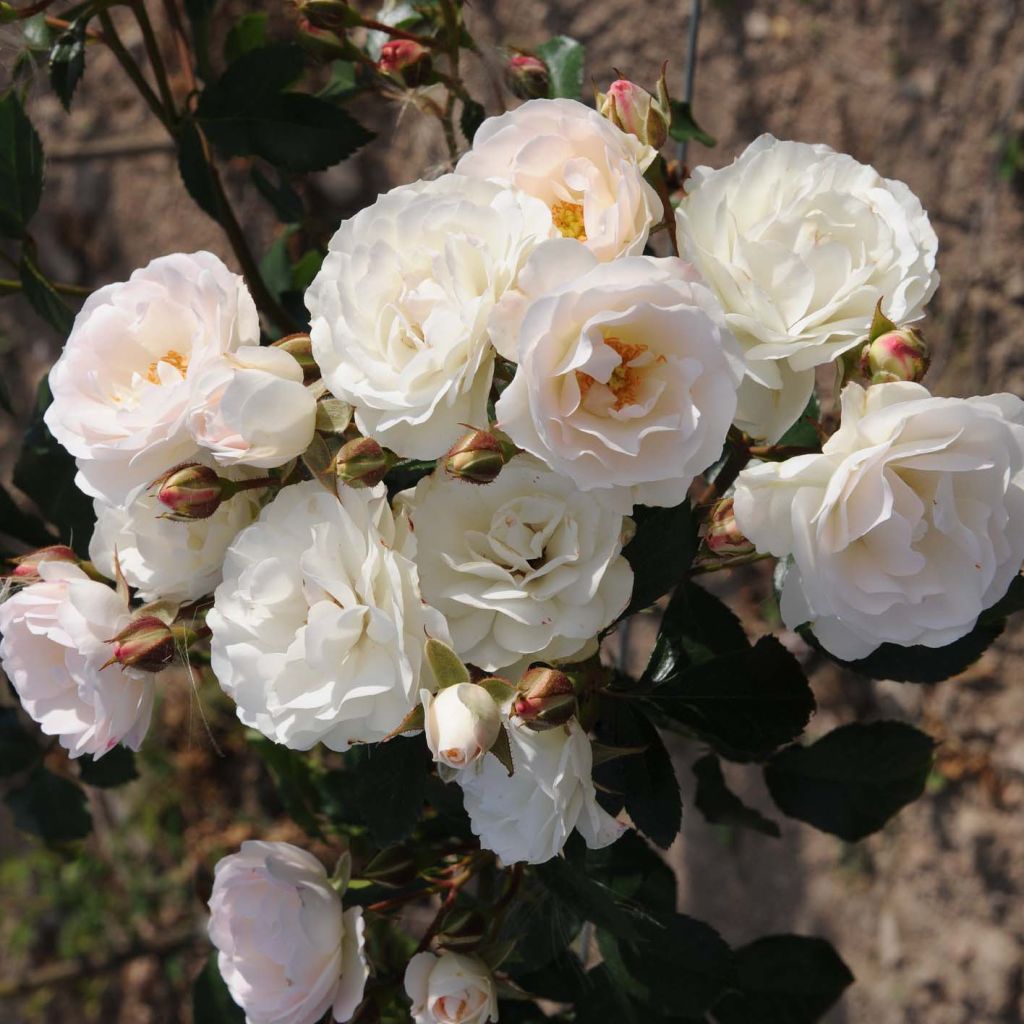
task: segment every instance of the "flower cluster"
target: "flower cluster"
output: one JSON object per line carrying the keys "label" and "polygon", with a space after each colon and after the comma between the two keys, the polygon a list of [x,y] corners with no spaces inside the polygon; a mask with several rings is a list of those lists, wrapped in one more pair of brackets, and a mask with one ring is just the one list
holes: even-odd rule
{"label": "flower cluster", "polygon": [[[694,170],[674,210],[651,183],[671,113],[663,78],[657,99],[622,81],[601,98],[601,113],[570,99],[534,99],[483,124],[451,173],[395,188],[340,225],[307,292],[310,336],[262,346],[257,310],[243,282],[210,253],[167,255],[88,299],[52,372],[47,426],[78,462],[78,486],[96,501],[90,563],[56,547],[15,570],[13,595],[0,606],[0,656],[25,710],[74,757],[142,743],[153,706],[155,671],[207,636],[213,672],[245,725],[295,751],[347,749],[420,732],[442,780],[454,783],[479,844],[505,865],[547,863],[577,834],[591,850],[611,845],[629,826],[607,810],[594,781],[593,692],[608,683],[599,644],[637,598],[629,545],[646,508],[675,509],[725,453],[712,488],[721,499],[704,526],[710,560],[769,554],[787,560],[780,611],[841,660],[862,659],[884,644],[939,647],[963,637],[1007,590],[1024,560],[1024,403],[1013,397],[935,398],[918,382],[928,361],[915,321],[938,286],[935,233],[910,189],[831,149],[760,137],[728,168]],[[252,1024],[348,1021],[360,1007],[369,970],[360,908],[342,909],[343,884],[308,853],[284,843],[248,842],[217,866],[209,930],[226,984]],[[492,968],[478,956],[421,950],[409,961],[404,980],[415,1022],[485,1024],[499,1015]],[[784,439],[809,404],[818,367],[836,362],[845,375],[838,430],[798,455]],[[378,69],[398,82],[431,72],[411,42],[382,49]],[[522,89],[536,69],[524,55],[514,67]],[[866,387],[851,381],[861,354]]]}

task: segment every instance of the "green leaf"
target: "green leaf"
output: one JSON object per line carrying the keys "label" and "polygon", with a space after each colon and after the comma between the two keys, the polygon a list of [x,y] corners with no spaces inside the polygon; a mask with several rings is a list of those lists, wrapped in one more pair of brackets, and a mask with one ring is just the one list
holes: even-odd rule
{"label": "green leaf", "polygon": [[821,444],[820,438],[815,425],[821,418],[820,400],[813,392],[805,408],[796,421],[782,436],[777,443],[780,446],[807,448],[820,450]]}
{"label": "green leaf", "polygon": [[222,213],[220,199],[214,184],[209,164],[205,156],[201,134],[195,123],[190,120],[184,122],[179,131],[178,158],[178,168],[183,182],[189,194],[201,209],[215,220],[219,221]]}
{"label": "green leaf", "polygon": [[639,923],[647,916],[642,909],[623,900],[612,888],[586,875],[580,866],[571,864],[566,859],[555,858],[537,866],[536,871],[540,879],[556,899],[599,927],[606,929],[625,938],[639,938]]}
{"label": "green leaf", "polygon": [[216,950],[209,957],[203,969],[194,982],[192,993],[192,1014],[193,1024],[244,1024],[246,1019],[244,1011],[233,1001],[218,969]]}
{"label": "green leaf", "polygon": [[778,838],[781,834],[779,826],[756,810],[745,805],[727,786],[719,760],[715,755],[709,753],[694,763],[692,769],[697,781],[695,804],[709,823],[747,828]]}
{"label": "green leaf", "polygon": [[714,1008],[714,1016],[718,1024],[803,1024],[820,1020],[837,1001],[854,979],[852,973],[830,944],[823,939],[793,935],[775,935],[759,939],[737,950],[734,955],[734,991],[727,994]]}
{"label": "green leaf", "polygon": [[440,690],[451,686],[470,682],[471,677],[469,671],[452,648],[437,639],[429,638],[425,644],[425,655]]}
{"label": "green leaf", "polygon": [[95,521],[92,501],[75,486],[76,465],[73,457],[57,442],[43,421],[43,415],[52,398],[46,377],[38,387],[36,409],[12,476],[15,486],[32,499],[49,521],[57,528],[60,541],[69,544],[81,557],[88,557],[88,547]]}
{"label": "green leaf", "polygon": [[50,282],[37,266],[27,250],[23,248],[20,266],[20,279],[24,296],[36,312],[63,336],[68,334],[74,321],[74,314],[55,291]]}
{"label": "green leaf", "polygon": [[980,658],[1005,629],[1007,616],[1024,608],[1024,577],[1016,576],[1012,582],[1007,594],[997,603],[982,613],[975,628],[965,636],[944,647],[934,648],[917,645],[905,647],[889,643],[882,644],[866,658],[848,662],[837,658],[821,647],[810,626],[802,626],[798,631],[807,643],[850,671],[872,678],[915,683],[936,683],[960,674]]}
{"label": "green leaf", "polygon": [[[624,806],[635,825],[654,843],[665,850],[670,846],[678,833],[682,822],[682,804],[680,790],[671,759],[658,732],[634,702],[621,699],[606,699],[602,703],[597,729],[598,739],[603,743],[619,747],[642,747],[644,752],[609,761],[595,768],[594,777],[601,787],[621,795],[621,800],[605,806],[612,813],[617,813],[616,802]],[[609,794],[599,793],[604,798]]]}
{"label": "green leaf", "polygon": [[733,760],[761,759],[802,732],[815,708],[813,694],[799,662],[774,636],[763,636],[753,648],[718,656],[711,660],[668,676],[646,695],[646,699],[664,715],[707,742],[718,752]]}
{"label": "green leaf", "polygon": [[10,91],[0,96],[0,235],[11,238],[21,238],[25,233],[28,224],[38,207],[43,183],[43,153],[40,141],[15,92]]}
{"label": "green leaf", "polygon": [[54,33],[47,24],[45,13],[41,12],[21,21],[21,27],[22,35],[29,49],[36,52],[49,51],[53,43]]}
{"label": "green leaf", "polygon": [[683,580],[697,550],[697,527],[687,501],[674,508],[647,508],[639,505],[633,512],[637,532],[622,552],[634,571],[634,584],[632,598],[623,617],[649,606]]}
{"label": "green leaf", "polygon": [[272,207],[281,223],[300,222],[304,216],[302,200],[292,187],[286,176],[278,173],[278,183],[274,183],[254,164],[250,171],[250,176],[259,191]]}
{"label": "green leaf", "polygon": [[[582,1022],[614,1021],[618,1024],[650,1024],[650,1014],[641,1011],[613,973],[608,963],[604,962],[594,967],[586,973],[584,991],[576,1003],[577,1019]],[[502,1021],[504,1021],[504,1006],[502,1008]]]}
{"label": "green leaf", "polygon": [[467,142],[471,145],[478,129],[486,117],[486,111],[482,104],[466,97],[463,101],[460,119],[460,129]]}
{"label": "green leaf", "polygon": [[254,732],[250,732],[248,736],[250,744],[261,757],[275,785],[285,811],[305,831],[313,836],[322,837],[317,815],[319,800],[315,777],[307,759],[303,755]]}
{"label": "green leaf", "polygon": [[882,721],[868,724],[854,723],[839,727],[808,746],[791,746],[775,755],[764,767],[765,780],[776,804],[786,814],[852,843],[882,828],[891,817],[922,794],[933,761],[934,741],[924,733],[902,722]]}
{"label": "green leaf", "polygon": [[717,139],[698,125],[693,114],[691,104],[684,101],[672,100],[670,103],[672,118],[669,135],[678,142],[694,140],[709,148],[714,147],[717,143]]}
{"label": "green leaf", "polygon": [[645,684],[658,684],[684,669],[713,659],[716,655],[749,649],[750,645],[740,621],[725,604],[695,583],[687,580],[677,588],[664,613],[653,652],[641,680]]}
{"label": "green leaf", "polygon": [[547,65],[550,79],[549,98],[565,97],[577,100],[581,98],[583,83],[583,70],[585,51],[581,43],[567,36],[557,36],[547,41],[537,48],[536,53]]}
{"label": "green leaf", "polygon": [[135,762],[134,752],[119,744],[97,761],[88,755],[81,757],[78,762],[81,781],[87,785],[103,788],[111,788],[123,785],[139,777]]}
{"label": "green leaf", "polygon": [[422,813],[431,761],[428,749],[421,736],[400,737],[383,744],[356,746],[346,756],[347,770],[340,774],[352,787],[352,799],[376,844],[384,846],[399,842],[413,831]]}
{"label": "green leaf", "polygon": [[85,46],[86,28],[92,12],[88,11],[85,15],[74,20],[66,30],[59,35],[50,52],[49,59],[50,83],[66,111],[70,110],[71,102],[75,89],[85,70]]}
{"label": "green leaf", "polygon": [[0,777],[12,775],[29,767],[39,758],[41,751],[33,737],[24,731],[14,708],[0,707]]}
{"label": "green leaf", "polygon": [[224,46],[224,55],[227,63],[231,64],[250,51],[264,47],[267,42],[267,28],[268,16],[266,12],[251,12],[243,15],[232,27],[228,33]]}
{"label": "green leaf", "polygon": [[330,65],[331,71],[330,78],[322,90],[317,94],[319,98],[327,100],[342,101],[351,97],[359,91],[356,65],[353,61],[343,60],[335,60]]}
{"label": "green leaf", "polygon": [[326,101],[304,93],[282,91],[300,75],[305,64],[301,48],[287,44],[276,44],[249,51],[234,62],[217,82],[207,87],[200,96],[196,116],[211,143],[227,156],[260,156],[276,167],[298,172],[322,170],[344,160],[374,136],[346,112]]}
{"label": "green leaf", "polygon": [[502,965],[502,969],[514,977],[535,972],[550,963],[563,952],[579,931],[582,921],[575,906],[557,898],[531,873],[525,875],[520,891],[520,897],[513,902],[502,924],[498,938],[515,940],[515,946],[508,960]]}
{"label": "green leaf", "polygon": [[587,874],[606,885],[621,898],[655,913],[672,913],[675,909],[677,897],[677,885],[674,873],[661,856],[636,832],[628,831],[613,843],[599,850],[587,850],[585,860]]}
{"label": "green leaf", "polygon": [[91,832],[92,824],[86,805],[85,794],[79,786],[38,766],[24,784],[8,793],[5,800],[19,829],[37,835],[48,844],[57,844],[82,838]]}

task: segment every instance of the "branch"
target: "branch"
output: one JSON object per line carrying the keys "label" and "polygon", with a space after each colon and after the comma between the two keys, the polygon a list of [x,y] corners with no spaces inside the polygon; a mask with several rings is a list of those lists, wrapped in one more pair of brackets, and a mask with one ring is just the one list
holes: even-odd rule
{"label": "branch", "polygon": [[[93,289],[87,287],[49,281],[50,286],[57,293],[73,297],[83,298],[92,294]],[[12,294],[24,290],[21,281],[7,279],[0,279],[0,294]]]}
{"label": "branch", "polygon": [[175,100],[170,87],[163,58],[148,15],[142,0],[132,0],[130,6],[133,14],[141,30],[144,44],[161,97],[163,106],[170,120],[174,120],[177,115]]}
{"label": "branch", "polygon": [[168,131],[173,135],[168,113],[155,93],[143,76],[139,68],[125,47],[118,34],[108,11],[102,8],[98,15],[104,31],[103,40],[126,72],[147,105]]}

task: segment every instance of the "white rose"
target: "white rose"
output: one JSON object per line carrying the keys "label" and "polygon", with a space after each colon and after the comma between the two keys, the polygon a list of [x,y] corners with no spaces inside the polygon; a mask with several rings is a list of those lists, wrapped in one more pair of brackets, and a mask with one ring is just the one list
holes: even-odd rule
{"label": "white rose", "polygon": [[921,384],[890,382],[865,389],[851,383],[842,392],[842,426],[826,443],[822,453],[748,468],[738,477],[734,506],[737,525],[763,551],[794,559],[781,593],[781,614],[789,627],[809,621],[822,645],[839,658],[849,660],[865,657],[883,643],[943,647],[970,632],[982,611],[1002,598],[1024,561],[1024,403],[1008,394],[966,399],[932,397]]}
{"label": "white rose", "polygon": [[444,618],[421,599],[414,561],[415,542],[411,534],[396,528],[383,484],[363,491],[345,487],[338,498],[313,480],[284,488],[230,546],[207,624],[212,628],[211,653],[213,669],[222,688],[236,701],[239,719],[272,739],[294,749],[309,749],[319,741],[338,751],[354,742],[380,741],[398,726],[417,701],[420,688],[436,688],[423,653],[426,636],[448,641]]}
{"label": "white rose", "polygon": [[[586,255],[567,260],[563,244],[546,243],[531,257],[525,288],[547,280],[549,290],[530,301],[518,332],[518,369],[495,406],[499,425],[518,445],[625,513],[635,504],[673,506],[684,500],[691,480],[718,458],[736,408],[736,390],[744,370],[739,347],[724,325],[717,303],[689,265],[675,258],[630,257],[601,265]],[[594,265],[580,276],[583,259]]]}
{"label": "white rose", "polygon": [[[114,578],[114,552],[116,548],[122,572],[127,582],[138,590],[138,596],[145,602],[165,599],[184,603],[212,593],[220,580],[226,551],[238,532],[255,520],[267,491],[260,489],[241,492],[221,504],[213,514],[205,519],[178,522],[162,516],[167,510],[153,493],[142,491],[125,506],[113,505],[99,498],[93,502],[97,521],[89,546],[90,559],[104,575]],[[220,475],[234,481],[260,476],[259,470],[242,468],[220,470]],[[195,454],[189,461],[209,462]]]}
{"label": "white rose", "polygon": [[424,729],[427,742],[435,761],[455,769],[464,768],[478,760],[494,745],[501,728],[501,711],[489,693],[479,686],[468,683],[460,683],[445,688],[435,695],[428,690],[421,691],[421,699],[424,712]]}
{"label": "white rose", "polygon": [[485,424],[494,362],[487,329],[489,315],[504,291],[511,286],[531,249],[554,231],[545,205],[524,194],[494,184],[450,175],[397,188],[343,223],[331,241],[325,262],[306,294],[314,353],[331,393],[355,406],[355,420],[362,432],[405,456],[431,459],[444,453],[471,424]]}
{"label": "white rose", "polygon": [[247,1024],[317,1024],[329,1009],[335,1022],[349,1021],[362,1000],[368,969],[364,948],[364,926],[361,907],[345,910],[321,863],[308,853],[286,842],[246,841],[239,852],[221,859],[216,866],[210,905],[209,937],[218,951],[218,966],[233,1000],[245,1010]]}
{"label": "white rose", "polygon": [[190,419],[192,434],[197,443],[211,452],[215,461],[222,466],[241,465],[264,468],[278,467],[303,453],[309,446],[315,430],[316,402],[314,395],[303,383],[303,370],[295,358],[278,347],[244,346],[213,363],[196,382],[197,398]]}
{"label": "white rose", "polygon": [[91,294],[78,314],[66,345],[49,376],[53,399],[44,420],[55,437],[78,461],[77,485],[88,494],[121,505],[127,496],[191,454],[196,446],[187,429],[195,382],[210,363],[241,345],[259,343],[259,323],[256,309],[242,279],[209,252],[166,255],[135,271],[127,282],[109,285]]}
{"label": "white rose", "polygon": [[568,659],[586,650],[598,632],[610,624],[629,602],[634,574],[621,552],[633,524],[622,515],[580,491],[571,480],[552,471],[529,455],[515,456],[494,481],[483,486],[466,483],[437,472],[398,497],[397,503],[409,516],[418,541],[416,559],[425,598],[445,616],[459,657],[489,672],[513,665],[526,656],[536,660]]}
{"label": "white rose", "polygon": [[780,141],[767,134],[756,139],[730,166],[717,170],[698,166],[687,185],[687,195],[677,211],[678,233],[684,255],[694,262],[725,309],[727,324],[745,348],[749,374],[740,393],[738,425],[754,435],[775,442],[798,417],[812,393],[815,367],[830,362],[865,338],[879,298],[888,316],[900,324],[920,318],[939,281],[935,268],[938,241],[920,202],[903,182],[882,178],[874,169],[826,146]]}
{"label": "white rose", "polygon": [[497,997],[493,977],[486,965],[478,958],[445,951],[439,956],[429,952],[418,953],[410,960],[405,973],[405,990],[412,1002],[411,1011],[415,1024],[485,1024],[499,1021]]}
{"label": "white rose", "polygon": [[55,736],[73,759],[87,753],[98,759],[119,743],[138,751],[149,725],[153,705],[154,687],[152,674],[114,664],[103,667],[114,651],[109,641],[129,623],[131,616],[127,603],[111,588],[88,578],[78,566],[69,562],[46,561],[36,567],[41,580],[16,592],[0,605],[0,660],[26,711],[46,735]]}
{"label": "white rose", "polygon": [[540,732],[514,725],[508,729],[514,770],[512,777],[495,757],[485,757],[455,777],[464,794],[464,803],[474,833],[479,837],[481,846],[494,852],[506,864],[521,862],[540,864],[559,854],[573,829],[578,830],[589,847],[596,849],[609,845],[620,836],[625,828],[598,805],[591,775],[593,762],[590,741],[575,719],[563,727]]}
{"label": "white rose", "polygon": [[581,241],[600,262],[626,255],[639,255],[643,251],[651,227],[662,220],[663,208],[657,194],[642,176],[657,154],[655,150],[619,128],[582,103],[568,99],[538,99],[525,103],[513,111],[485,120],[475,135],[472,149],[459,160],[456,173],[510,184],[545,203],[560,234]]}

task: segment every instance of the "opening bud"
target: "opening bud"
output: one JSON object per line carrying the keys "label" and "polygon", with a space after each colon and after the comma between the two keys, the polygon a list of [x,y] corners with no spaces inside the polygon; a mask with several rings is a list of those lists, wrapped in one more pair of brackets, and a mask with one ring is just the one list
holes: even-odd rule
{"label": "opening bud", "polygon": [[155,616],[141,616],[132,621],[110,642],[114,644],[113,655],[106,665],[117,661],[123,667],[130,667],[147,672],[159,672],[174,659],[176,648],[175,636],[170,626]]}
{"label": "opening bud", "polygon": [[309,383],[320,378],[321,374],[320,369],[313,356],[311,339],[308,334],[297,333],[284,337],[273,343],[272,347],[279,348],[289,353],[299,364],[303,371],[304,383]]}
{"label": "opening bud", "polygon": [[198,463],[186,463],[171,470],[152,485],[157,489],[157,498],[168,510],[163,517],[179,521],[190,521],[208,518],[216,512],[222,502],[231,496],[233,492],[230,481],[222,478],[211,468]]}
{"label": "opening bud", "polygon": [[492,482],[499,474],[506,460],[504,447],[498,437],[488,431],[474,430],[458,441],[442,459],[442,464],[447,473],[459,479],[476,484],[486,484]]}
{"label": "opening bud", "polygon": [[620,77],[609,86],[607,93],[596,93],[597,110],[623,131],[634,135],[642,141],[658,150],[666,143],[671,123],[671,111],[664,66],[657,87],[657,97],[634,83]]}
{"label": "opening bud", "polygon": [[525,100],[548,97],[550,90],[550,72],[545,62],[539,58],[531,55],[518,53],[510,57],[505,68],[505,80],[510,91],[517,97]]}
{"label": "opening bud", "polygon": [[520,695],[514,699],[511,713],[528,727],[536,731],[543,731],[564,725],[576,714],[578,707],[576,692],[571,679],[564,673],[556,669],[542,666],[528,670],[520,681]]}
{"label": "opening bud", "polygon": [[427,743],[435,761],[454,769],[462,769],[479,760],[495,743],[501,730],[501,710],[485,688],[471,683],[459,683],[441,689],[435,696],[424,689],[421,694],[425,715],[424,729]]}
{"label": "opening bud", "polygon": [[45,547],[10,560],[15,566],[10,575],[16,581],[27,584],[39,581],[40,577],[38,570],[39,565],[45,562],[71,562],[76,564],[80,561],[74,551],[67,546],[58,544]]}
{"label": "opening bud", "polygon": [[716,555],[738,555],[752,553],[756,548],[743,534],[736,522],[732,496],[719,501],[713,508],[710,515],[704,539],[706,547]]}
{"label": "opening bud", "polygon": [[408,87],[413,88],[425,84],[429,78],[432,70],[432,64],[430,52],[426,47],[412,40],[396,39],[386,42],[381,48],[376,67],[381,73],[400,80]]}
{"label": "opening bud", "polygon": [[861,355],[861,371],[874,384],[899,381],[921,382],[930,365],[930,351],[920,332],[915,328],[903,328],[884,332],[864,346]]}
{"label": "opening bud", "polygon": [[380,482],[394,463],[393,456],[371,438],[361,437],[348,442],[340,449],[336,462],[336,471],[338,478],[348,485],[357,488],[374,486]]}

